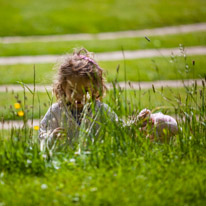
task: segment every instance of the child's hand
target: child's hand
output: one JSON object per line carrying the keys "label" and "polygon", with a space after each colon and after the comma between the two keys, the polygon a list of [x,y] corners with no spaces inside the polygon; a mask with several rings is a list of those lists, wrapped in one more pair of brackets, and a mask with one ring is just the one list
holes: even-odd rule
{"label": "child's hand", "polygon": [[59,128],[54,129],[52,133],[54,138],[59,138],[63,137],[65,133],[65,129],[61,127],[57,127]]}
{"label": "child's hand", "polygon": [[147,109],[143,109],[139,114],[137,117],[138,121],[141,122],[142,126],[143,127],[144,127],[148,124],[147,123],[151,121],[151,111]]}

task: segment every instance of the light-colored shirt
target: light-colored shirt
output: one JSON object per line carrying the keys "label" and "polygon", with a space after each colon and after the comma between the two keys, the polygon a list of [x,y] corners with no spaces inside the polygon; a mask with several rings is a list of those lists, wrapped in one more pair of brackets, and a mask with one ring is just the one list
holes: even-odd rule
{"label": "light-colored shirt", "polygon": [[[70,109],[65,103],[59,102],[52,104],[45,115],[40,124],[39,136],[41,143],[41,150],[43,150],[47,147],[51,148],[55,143],[56,139],[53,134],[54,129],[60,127],[64,129],[66,133],[65,144],[69,144],[71,145],[78,140],[79,140],[88,134],[91,138],[95,138],[98,136],[100,129],[102,123],[107,124],[108,120],[115,121],[119,121],[118,117],[111,109],[108,105],[97,100],[94,105],[89,103],[84,105],[82,112],[77,114],[78,116],[81,115],[81,117],[75,118],[75,112]],[[79,118],[81,119],[81,123],[79,122]]]}
{"label": "light-colored shirt", "polygon": [[[86,141],[85,137],[89,137],[91,141],[98,138],[102,124],[106,125],[112,121],[120,123],[124,127],[130,127],[132,123],[138,125],[137,122],[143,120],[148,117],[152,121],[153,127],[153,131],[157,137],[161,137],[165,135],[164,133],[164,129],[168,130],[172,136],[178,133],[178,128],[176,120],[170,116],[159,113],[155,113],[153,114],[147,109],[142,110],[135,120],[129,122],[125,122],[116,115],[107,104],[103,103],[99,101],[96,101],[95,104],[88,103],[84,105],[83,109],[81,113],[77,112],[76,114],[78,117],[75,116],[75,111],[62,102],[54,103],[48,110],[46,114],[42,120],[40,124],[40,128],[39,135],[41,148],[42,152],[46,148],[50,149],[54,148],[56,143],[60,142],[54,137],[53,133],[54,129],[59,128],[59,127],[63,128],[66,134],[64,139],[61,139],[61,145],[72,145],[76,142],[79,141],[80,144],[84,144],[84,141]],[[147,120],[145,123],[147,124]]]}

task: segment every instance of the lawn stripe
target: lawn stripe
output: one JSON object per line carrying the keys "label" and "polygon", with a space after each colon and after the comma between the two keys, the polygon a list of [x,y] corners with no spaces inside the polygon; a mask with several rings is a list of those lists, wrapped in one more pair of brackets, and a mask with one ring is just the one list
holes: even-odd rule
{"label": "lawn stripe", "polygon": [[153,36],[158,35],[160,36],[165,35],[176,34],[192,32],[197,31],[206,31],[206,23],[199,23],[197,24],[193,24],[176,26],[164,27],[152,29],[134,30],[115,32],[109,32],[93,34],[86,33],[78,34],[55,35],[41,36],[27,36],[5,37],[1,37],[0,39],[0,43],[8,44],[11,43],[16,43],[35,42],[52,42],[65,41],[86,40],[92,40],[96,39],[103,40],[111,39],[126,38],[130,38],[146,36]]}
{"label": "lawn stripe", "polygon": [[[153,87],[154,86],[155,88],[168,87],[176,88],[179,87],[183,87],[184,85],[191,86],[196,80],[197,85],[202,85],[202,80],[200,79],[191,79],[187,80],[183,80],[185,81],[179,80],[166,80],[162,81],[144,82],[127,82],[126,87],[126,89],[140,89],[138,88],[144,89],[148,89]],[[23,91],[23,89],[21,85],[3,85],[1,86],[0,87],[0,92],[4,92],[15,91],[13,92]],[[41,92],[45,92],[46,90],[51,91],[52,91],[52,86],[50,85],[36,85],[35,90]],[[118,82],[118,84],[121,88],[125,88],[125,82]],[[114,86],[110,83],[107,83],[106,85],[108,89],[112,89],[113,87]],[[27,84],[27,85],[33,92],[33,85],[31,84]]]}
{"label": "lawn stripe", "polygon": [[[110,52],[96,53],[96,59],[100,61],[109,61],[120,60],[124,60],[124,56],[126,59],[132,59],[145,58],[163,56],[170,56],[171,54],[176,55],[181,55],[182,51],[178,48],[171,48],[169,49],[154,49],[142,50],[128,51],[124,51],[124,55],[122,51]],[[4,57],[0,57],[0,65],[6,65],[23,64],[27,64],[48,63],[53,63],[62,61],[66,56],[64,55],[40,55],[38,56],[26,56]],[[205,55],[206,53],[206,47],[200,46],[196,46],[198,47],[186,47],[185,51],[187,55]]]}

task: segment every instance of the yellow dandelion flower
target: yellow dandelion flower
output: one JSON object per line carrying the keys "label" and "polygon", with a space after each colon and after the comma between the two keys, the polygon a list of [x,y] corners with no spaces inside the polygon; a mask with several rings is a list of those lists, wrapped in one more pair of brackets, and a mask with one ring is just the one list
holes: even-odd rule
{"label": "yellow dandelion flower", "polygon": [[15,109],[19,109],[21,107],[20,103],[14,103],[14,105]]}
{"label": "yellow dandelion flower", "polygon": [[34,130],[39,130],[39,126],[37,125],[35,125],[34,128]]}
{"label": "yellow dandelion flower", "polygon": [[19,114],[17,115],[21,117],[24,116],[24,112],[22,111],[20,111],[16,114]]}

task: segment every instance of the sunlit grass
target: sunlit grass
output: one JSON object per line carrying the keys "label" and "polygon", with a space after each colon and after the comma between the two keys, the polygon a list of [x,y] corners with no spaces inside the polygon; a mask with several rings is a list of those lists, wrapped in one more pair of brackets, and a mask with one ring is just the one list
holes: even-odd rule
{"label": "sunlit grass", "polygon": [[[79,166],[71,166],[67,168],[62,168],[53,172],[48,173],[44,176],[36,176],[11,174],[13,175],[4,174],[2,180],[5,184],[0,186],[2,196],[5,198],[3,200],[10,205],[23,205],[21,204],[33,205],[37,204],[42,206],[46,204],[65,205],[67,204],[72,205],[124,205],[160,205],[160,206],[172,204],[185,205],[183,204],[196,205],[205,205],[204,185],[205,177],[205,164],[201,163],[197,164],[186,158],[181,159],[178,155],[176,158],[169,157],[166,160],[166,155],[161,152],[168,152],[168,156],[171,154],[165,148],[160,150],[160,146],[153,146],[153,152],[150,152],[151,156],[148,161],[146,155],[140,155],[129,160],[125,166],[121,166],[111,169],[98,168],[92,169],[80,169]],[[28,189],[33,191],[28,193]]]}
{"label": "sunlit grass", "polygon": [[[138,129],[135,125],[128,128],[115,123],[108,119],[102,125],[103,132],[101,138],[93,141],[89,141],[88,136],[84,137],[87,143],[82,149],[80,153],[75,153],[78,148],[78,144],[72,148],[68,145],[61,150],[55,149],[54,153],[49,152],[41,153],[39,147],[37,130],[32,133],[27,126],[19,129],[1,130],[0,135],[0,195],[1,201],[6,205],[37,205],[53,204],[60,205],[136,205],[200,205],[204,205],[206,202],[205,188],[206,174],[205,156],[206,138],[205,117],[206,113],[204,100],[205,100],[205,80],[200,88],[195,85],[172,91],[164,88],[162,92],[175,113],[178,121],[179,131],[177,136],[168,143],[150,142]],[[127,93],[127,97],[125,100],[125,94],[120,90],[114,88],[104,100],[111,105],[119,115],[129,106],[128,102],[131,100],[138,103],[141,101],[142,104],[134,106],[140,108],[144,105],[149,108],[148,103],[152,105],[159,100],[161,105],[167,106],[163,99],[158,97],[161,90],[146,91],[141,91],[141,95],[132,91]],[[44,93],[41,97],[41,102],[47,100]],[[31,102],[30,96],[26,92],[27,100]],[[10,100],[12,103],[12,98],[7,96]],[[175,101],[177,105],[173,105]]]}
{"label": "sunlit grass", "polygon": [[[153,89],[147,89],[135,90],[131,89],[126,91],[127,95],[127,99],[125,102],[125,91],[121,90],[117,92],[117,96],[120,95],[121,99],[123,105],[127,105],[128,109],[128,112],[130,115],[141,110],[141,109],[146,108],[157,111],[163,111],[174,115],[174,108],[178,106],[180,100],[185,100],[186,96],[186,88],[167,88],[161,88],[155,89],[155,94]],[[16,92],[12,94],[11,92],[0,92],[0,116],[7,120],[22,120],[24,115],[20,112],[23,110],[28,119],[32,119],[32,99],[33,95],[29,92],[25,92],[26,102],[24,99],[24,92]],[[33,118],[38,119],[42,118],[45,114],[52,102],[50,100],[46,92],[37,92],[35,95],[34,107],[34,111]],[[109,90],[105,95],[104,102],[109,104],[113,109],[117,113],[121,113],[121,115],[125,115],[125,111],[120,111],[118,107],[116,107],[116,101],[113,90]],[[56,102],[56,98],[52,96],[51,92],[49,92],[50,97],[52,97],[54,102]],[[15,109],[16,102],[20,103],[19,107]],[[200,98],[197,98],[197,102],[200,103]],[[26,103],[24,107],[24,102]]]}
{"label": "sunlit grass", "polygon": [[[164,205],[204,205],[206,201],[205,189],[206,173],[205,156],[206,136],[205,80],[202,78],[202,85],[198,87],[195,83],[190,87],[174,89],[168,88],[152,88],[148,90],[123,90],[114,84],[116,80],[130,79],[130,66],[138,65],[142,72],[152,75],[147,69],[148,59],[141,59],[137,65],[137,60],[127,61],[125,66],[121,61],[119,70],[117,74],[117,62],[101,63],[102,68],[106,65],[115,87],[108,92],[104,100],[118,116],[128,123],[131,118],[135,118],[138,112],[143,108],[147,108],[155,112],[161,111],[165,114],[169,114],[177,119],[179,131],[176,136],[163,142],[156,141],[152,142],[139,129],[138,123],[133,125],[123,127],[122,122],[116,122],[107,117],[101,124],[100,138],[83,132],[81,138],[72,146],[63,144],[60,139],[54,148],[47,148],[45,152],[40,151],[38,136],[38,128],[27,128],[27,119],[42,119],[52,102],[56,101],[50,92],[46,93],[30,91],[24,86],[24,92],[1,92],[0,97],[1,124],[8,120],[21,120],[25,124],[18,129],[14,127],[8,130],[2,126],[0,134],[0,202],[6,205],[20,205],[24,204],[31,205],[43,205],[47,204],[60,205]],[[204,62],[204,56],[186,57],[155,58],[151,61],[155,76],[150,78],[160,79],[176,71],[175,75],[186,78],[204,76],[204,71],[200,69]],[[35,76],[32,72],[36,71],[36,83],[41,78],[47,79],[52,73],[46,72],[39,75],[40,68],[38,64],[35,71],[30,64],[30,79],[23,75],[27,74],[25,67],[21,72],[21,80],[27,80],[30,84]],[[126,68],[126,77],[122,76],[123,68]],[[138,72],[138,81],[143,73]],[[115,67],[110,72],[110,66]],[[23,116],[17,114],[22,111]],[[52,68],[47,68],[50,72]],[[171,73],[168,72],[171,67]],[[133,68],[133,77],[135,72]],[[48,82],[51,83],[51,77]]]}
{"label": "sunlit grass", "polygon": [[[7,130],[0,128],[0,206],[21,205],[136,205],[149,205],[182,205],[201,206],[206,204],[206,156],[205,152],[206,144],[206,135],[205,80],[202,85],[175,89],[165,88],[134,91],[110,90],[104,100],[118,115],[126,120],[131,115],[146,107],[154,111],[161,111],[178,119],[179,132],[169,143],[151,142],[134,125],[127,129],[109,120],[102,125],[103,130],[102,137],[92,142],[85,136],[88,140],[80,155],[76,153],[78,149],[78,144],[72,147],[68,145],[61,150],[57,147],[52,151],[41,152],[38,139],[38,127],[29,129],[25,126],[19,129],[14,128]],[[0,13],[1,36],[77,33],[82,32],[99,32],[149,28],[164,26],[201,22],[206,19],[205,0],[173,1],[169,0],[125,1],[112,1],[108,0],[98,1],[57,1],[39,0],[33,1],[19,0],[10,1],[1,0]],[[106,77],[109,82],[114,81],[117,77],[118,81],[125,81],[124,68],[126,68],[126,79],[132,81],[145,81],[196,78],[205,78],[205,56],[189,56],[179,58],[163,57],[148,59],[129,60],[121,61],[99,63],[106,72]],[[62,54],[69,52],[71,48],[84,46],[91,51],[98,52],[120,50],[153,48],[178,47],[180,43],[186,46],[205,45],[205,32],[152,38],[150,43],[143,39],[125,39],[106,41],[48,43],[50,44],[39,43],[0,45],[0,55],[5,56],[17,55]],[[25,88],[26,92],[0,92],[0,119],[2,124],[5,120],[22,120],[26,123],[27,119],[41,119],[51,104],[51,93],[36,92],[33,100],[33,95]],[[14,65],[12,66],[0,66],[0,84],[17,84],[17,81],[22,81],[27,84],[33,84],[33,65]],[[36,83],[45,84],[51,84],[56,71],[52,69],[54,64],[36,64]],[[119,64],[120,68],[117,76],[116,70]]]}
{"label": "sunlit grass", "polygon": [[[166,80],[184,79],[193,78],[200,78],[205,76],[205,69],[206,59],[204,55],[201,56],[189,56],[185,59],[184,57],[173,57],[175,58],[167,57],[157,57],[150,59],[147,58],[143,59],[138,59],[122,61],[100,62],[99,61],[99,65],[103,68],[105,72],[105,76],[108,82],[112,82],[116,76],[116,70],[119,64],[120,68],[118,76],[118,81],[124,81],[124,63],[126,62],[126,75],[127,80],[132,81],[143,81]],[[5,77],[0,79],[0,84],[18,84],[17,81],[22,81],[30,85],[33,81],[33,69],[34,65],[5,65],[0,67],[0,76]],[[52,84],[54,77],[55,72],[56,74],[55,64],[35,64],[36,72],[36,83],[41,84]],[[185,68],[185,62],[188,66],[188,68]],[[193,65],[193,61],[195,61],[195,65]]]}
{"label": "sunlit grass", "polygon": [[30,35],[49,34],[80,33],[90,33],[134,29],[150,28],[173,25],[186,24],[200,22],[206,20],[205,1],[203,0],[176,0],[172,1],[168,0],[149,0],[145,1],[135,0],[137,1],[129,0],[115,1],[107,0],[97,1],[93,0],[87,1],[71,1],[63,0],[59,1],[41,0],[30,1],[22,0],[13,0],[11,3],[5,0],[1,0],[0,15],[0,26],[1,24],[0,36]]}
{"label": "sunlit grass", "polygon": [[[206,32],[191,32],[191,33],[171,35],[159,36],[155,36],[149,37],[152,42],[148,42],[144,37],[134,38],[126,38],[107,40],[97,40],[97,39],[86,41],[51,42],[38,42],[18,43],[4,44],[0,44],[0,56],[10,56],[35,55],[56,54],[60,54],[60,55],[73,52],[73,48],[79,48],[84,47],[91,51],[96,53],[100,52],[121,51],[122,49],[127,50],[149,49],[162,48],[170,48],[177,47],[181,44],[187,47],[192,46],[200,46],[206,45]],[[147,35],[147,33],[144,34]]]}

